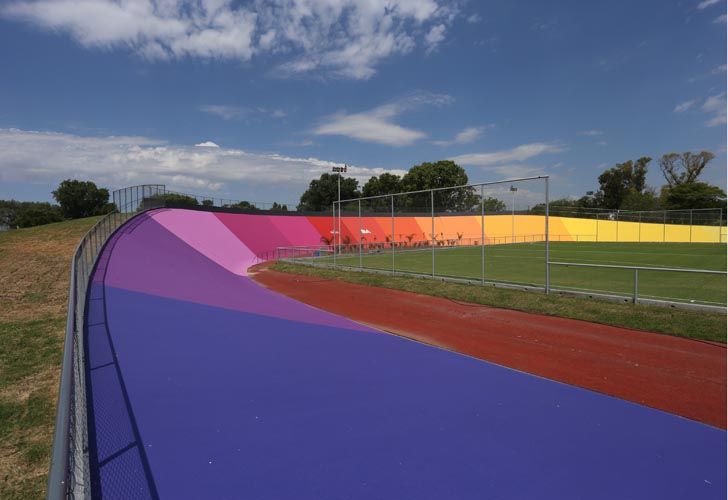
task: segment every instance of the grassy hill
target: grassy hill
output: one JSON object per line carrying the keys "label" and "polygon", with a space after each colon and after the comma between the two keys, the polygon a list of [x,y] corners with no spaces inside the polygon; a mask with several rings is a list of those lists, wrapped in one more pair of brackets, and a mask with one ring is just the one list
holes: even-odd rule
{"label": "grassy hill", "polygon": [[0,456],[0,499],[40,498],[44,496],[49,463],[66,320],[66,311],[71,257],[80,239],[99,218],[93,217],[0,233]]}

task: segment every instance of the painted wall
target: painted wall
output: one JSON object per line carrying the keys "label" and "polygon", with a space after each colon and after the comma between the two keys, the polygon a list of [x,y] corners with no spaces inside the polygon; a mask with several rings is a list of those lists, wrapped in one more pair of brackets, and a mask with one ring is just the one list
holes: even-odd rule
{"label": "painted wall", "polygon": [[[235,274],[244,275],[248,267],[260,261],[272,258],[277,247],[296,246],[316,246],[332,241],[333,218],[324,216],[258,215],[219,213],[178,209],[166,209],[153,212],[152,218],[192,247]],[[726,227],[696,226],[624,222],[556,217],[550,217],[549,222],[549,234],[552,241],[647,242],[680,242],[713,243],[726,241]],[[484,222],[486,244],[544,241],[544,217],[532,215],[502,215],[482,217],[474,215],[434,217],[435,238],[443,244],[481,244]],[[361,233],[366,244],[385,244],[394,229],[395,241],[399,244],[408,245],[432,241],[433,220],[428,217],[395,217],[394,221],[387,217],[341,217],[342,243],[356,244]]]}

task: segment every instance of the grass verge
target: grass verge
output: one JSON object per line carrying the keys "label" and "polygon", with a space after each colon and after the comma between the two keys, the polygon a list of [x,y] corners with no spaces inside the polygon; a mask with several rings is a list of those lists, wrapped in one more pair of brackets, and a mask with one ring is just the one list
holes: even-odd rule
{"label": "grass verge", "polygon": [[99,219],[95,217],[0,233],[0,499],[43,498],[45,492],[54,424],[56,402],[66,320],[66,311],[71,257],[81,237]]}
{"label": "grass verge", "polygon": [[363,272],[350,272],[281,262],[277,262],[271,267],[276,271],[323,278],[358,284],[399,290],[489,306],[581,320],[603,324],[662,333],[686,338],[726,343],[726,314],[694,311],[654,306],[625,304],[584,298],[542,294],[534,292],[456,283],[412,277],[402,277]]}

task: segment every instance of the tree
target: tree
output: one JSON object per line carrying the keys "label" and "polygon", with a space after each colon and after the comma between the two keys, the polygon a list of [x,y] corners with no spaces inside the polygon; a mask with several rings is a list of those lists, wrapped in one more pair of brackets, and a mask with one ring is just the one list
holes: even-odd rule
{"label": "tree", "polygon": [[[297,211],[326,211],[331,209],[334,201],[338,200],[338,189],[337,184],[338,174],[323,173],[319,179],[311,181],[308,188],[301,196]],[[358,181],[353,178],[341,177],[341,199],[347,199],[356,198],[360,196],[358,189]]]}
{"label": "tree", "polygon": [[199,204],[196,198],[191,196],[175,193],[165,193],[160,195],[152,197],[162,201],[165,207],[179,208],[194,207],[198,206]]}
{"label": "tree", "polygon": [[287,212],[289,210],[288,209],[287,205],[283,204],[279,204],[276,202],[274,202],[270,210],[273,211],[283,212]]}
{"label": "tree", "polygon": [[[401,178],[397,175],[385,172],[378,177],[372,176],[362,188],[362,197],[368,197],[379,196],[398,193],[402,191]],[[363,207],[372,210],[389,210],[391,203],[390,199],[386,198],[376,198],[363,201]]]}
{"label": "tree", "polygon": [[210,207],[214,206],[214,201],[210,199],[203,199],[202,204],[202,206],[206,207]]}
{"label": "tree", "polygon": [[[433,163],[427,162],[412,167],[403,177],[401,183],[403,191],[415,191],[451,187],[462,186],[468,183],[468,177],[464,169],[451,160],[442,160]],[[479,204],[479,198],[472,187],[463,187],[457,189],[434,191],[435,211],[468,211]],[[421,210],[425,210],[429,207],[431,202],[429,193],[408,195],[408,203]]]}
{"label": "tree", "polygon": [[234,208],[249,211],[259,211],[259,210],[254,204],[254,203],[244,200],[234,204],[225,205],[226,208]]}
{"label": "tree", "polygon": [[507,207],[505,202],[499,199],[492,197],[485,197],[484,202],[484,208],[485,212],[498,212],[505,211]]}
{"label": "tree", "polygon": [[661,170],[667,181],[670,188],[682,184],[687,184],[695,182],[702,171],[715,156],[714,154],[708,151],[702,151],[699,153],[685,152],[681,154],[675,153],[669,153],[662,156],[659,162]]}
{"label": "tree", "polygon": [[28,203],[25,207],[18,212],[15,221],[15,226],[22,228],[37,226],[62,221],[63,219],[60,208],[56,205],[52,205],[49,203]]}
{"label": "tree", "polygon": [[651,159],[650,157],[642,157],[634,162],[630,160],[605,171],[598,178],[600,189],[599,195],[602,200],[603,208],[614,209],[620,209],[624,200],[630,192],[638,193],[642,193],[646,187],[645,180],[647,172],[647,166]]}
{"label": "tree", "polygon": [[97,187],[96,184],[90,181],[81,181],[68,179],[61,182],[58,188],[52,192],[53,196],[60,205],[63,216],[72,219],[102,214],[108,207],[109,193],[107,189]]}
{"label": "tree", "polygon": [[51,204],[47,202],[21,202],[13,200],[0,200],[0,224],[12,227],[29,227],[56,222],[62,221],[63,217],[59,206]]}
{"label": "tree", "polygon": [[642,211],[651,211],[661,209],[661,199],[656,194],[654,188],[646,188],[643,192],[631,191],[626,195],[621,204],[620,208],[621,210]]}
{"label": "tree", "polygon": [[665,208],[670,209],[689,209],[712,208],[726,208],[726,194],[721,188],[702,182],[689,182],[676,185],[664,191],[664,200]]}

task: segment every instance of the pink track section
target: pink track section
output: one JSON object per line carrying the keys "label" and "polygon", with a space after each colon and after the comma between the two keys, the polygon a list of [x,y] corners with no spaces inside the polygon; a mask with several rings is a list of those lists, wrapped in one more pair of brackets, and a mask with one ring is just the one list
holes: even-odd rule
{"label": "pink track section", "polygon": [[255,261],[255,254],[221,222],[219,218],[210,212],[188,211],[171,209],[157,212],[152,215],[153,219],[190,246],[214,262],[236,275],[246,275],[246,271]]}

